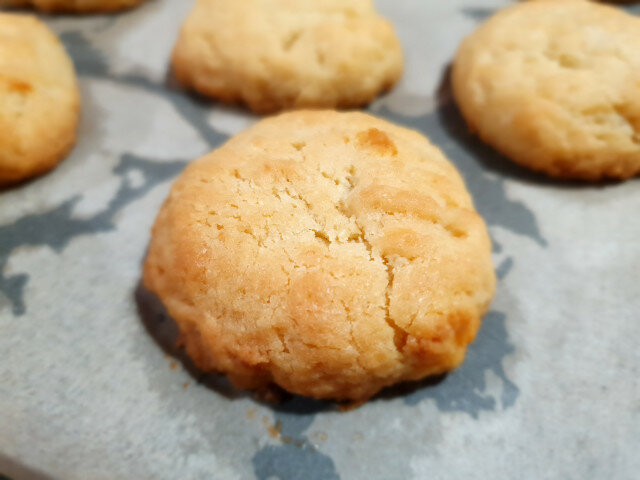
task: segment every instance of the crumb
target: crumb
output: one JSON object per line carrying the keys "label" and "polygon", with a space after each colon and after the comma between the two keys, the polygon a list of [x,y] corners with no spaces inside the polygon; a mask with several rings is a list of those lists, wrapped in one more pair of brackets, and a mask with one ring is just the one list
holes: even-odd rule
{"label": "crumb", "polygon": [[326,442],[328,438],[328,436],[326,433],[322,432],[316,432],[313,434],[313,438],[316,439],[321,442]]}
{"label": "crumb", "polygon": [[277,420],[275,424],[271,424],[271,423],[268,417],[264,416],[263,419],[263,423],[267,429],[268,432],[271,437],[277,439],[281,439],[282,422]]}

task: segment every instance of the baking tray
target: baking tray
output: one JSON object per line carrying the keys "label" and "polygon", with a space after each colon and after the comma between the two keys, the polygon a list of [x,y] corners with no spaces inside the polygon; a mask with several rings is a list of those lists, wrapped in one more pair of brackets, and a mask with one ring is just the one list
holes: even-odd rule
{"label": "baking tray", "polygon": [[[71,156],[49,175],[0,193],[0,469],[9,479],[111,480],[284,479],[636,479],[640,468],[640,358],[637,341],[640,318],[640,181],[590,186],[554,182],[516,167],[469,134],[450,97],[448,67],[459,41],[491,13],[509,3],[501,0],[379,0],[376,5],[395,25],[406,52],[406,73],[398,88],[368,108],[375,114],[426,133],[460,169],[491,232],[499,284],[495,301],[464,364],[450,375],[388,390],[358,409],[342,411],[332,404],[292,396],[272,405],[232,389],[223,376],[198,374],[174,347],[176,327],[156,299],[140,286],[140,271],[152,222],[170,186],[188,162],[209,151],[257,119],[241,109],[221,106],[180,92],[167,72],[168,56],[191,1],[156,0],[121,16],[42,16],[61,37],[77,65],[84,107],[77,145]],[[638,5],[625,8],[640,14]]]}

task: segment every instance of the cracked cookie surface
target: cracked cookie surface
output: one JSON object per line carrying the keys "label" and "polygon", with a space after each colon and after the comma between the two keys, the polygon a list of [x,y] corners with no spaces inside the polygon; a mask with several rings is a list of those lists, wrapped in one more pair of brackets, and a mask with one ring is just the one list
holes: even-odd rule
{"label": "cracked cookie surface", "polygon": [[260,389],[273,382],[294,393],[321,398],[365,400],[385,386],[448,371],[461,363],[493,295],[495,282],[487,232],[457,171],[434,145],[420,134],[361,113],[340,113],[329,111],[300,111],[267,119],[230,140],[222,148],[190,164],[175,184],[157,219],[144,269],[144,282],[149,290],[156,292],[178,324],[188,353],[201,369],[225,372],[238,387]]}
{"label": "cracked cookie surface", "polygon": [[470,126],[485,141],[519,164],[555,177],[594,180],[605,178],[625,179],[640,173],[640,18],[615,8],[586,1],[558,2],[543,0],[534,2],[524,2],[497,13],[463,42],[456,56],[452,76],[454,95],[463,114]]}
{"label": "cracked cookie surface", "polygon": [[15,183],[45,172],[51,169],[66,156],[74,144],[79,117],[80,97],[73,65],[63,46],[58,39],[42,22],[31,16],[0,13],[0,185]]}
{"label": "cracked cookie surface", "polygon": [[0,6],[17,8],[30,7],[47,12],[61,12],[90,13],[111,12],[129,9],[134,7],[142,3],[147,0],[0,0]]}
{"label": "cracked cookie surface", "polygon": [[204,0],[198,0],[183,26],[173,53],[173,68],[177,78],[182,84],[203,94],[229,102],[241,102],[260,113],[296,108],[343,108],[358,107],[372,101],[377,95],[393,86],[402,73],[402,54],[401,47],[390,23],[377,14],[370,0]]}

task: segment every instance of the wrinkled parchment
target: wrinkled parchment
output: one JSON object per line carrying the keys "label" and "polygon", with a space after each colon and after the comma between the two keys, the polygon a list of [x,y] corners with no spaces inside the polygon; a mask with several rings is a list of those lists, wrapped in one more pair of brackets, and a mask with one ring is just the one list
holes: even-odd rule
{"label": "wrinkled parchment", "polygon": [[167,58],[191,0],[156,0],[123,15],[86,17],[44,16],[44,20],[58,32],[74,59],[81,83],[84,113],[75,152],[51,174],[0,195],[0,473],[19,479],[101,480],[304,479],[635,479],[640,468],[640,352],[636,346],[640,321],[640,180],[603,186],[577,186],[548,181],[512,165],[469,134],[451,100],[446,71],[460,39],[507,0],[380,0],[376,4],[394,22],[406,50],[406,73],[399,87],[369,108],[373,113],[426,133],[461,170],[492,235],[499,283],[497,296],[463,367],[448,376],[389,392],[355,410],[340,412],[334,405],[297,398],[273,406],[231,389],[223,377],[193,374],[174,356],[175,327],[155,299],[139,286],[140,267],[149,238],[149,228],[172,182],[188,162],[213,149],[230,136],[257,120],[243,111],[199,100],[178,91],[167,72]]}

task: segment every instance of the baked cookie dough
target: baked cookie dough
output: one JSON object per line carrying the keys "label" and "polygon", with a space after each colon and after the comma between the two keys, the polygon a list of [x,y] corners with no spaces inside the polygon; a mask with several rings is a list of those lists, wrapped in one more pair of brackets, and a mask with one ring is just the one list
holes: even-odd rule
{"label": "baked cookie dough", "polygon": [[639,174],[640,168],[640,19],[616,8],[586,1],[547,1],[524,2],[497,13],[463,42],[456,56],[452,77],[454,95],[463,114],[471,128],[485,141],[519,164],[555,177],[588,180],[607,178],[624,179]]}
{"label": "baked cookie dough", "polygon": [[59,40],[42,22],[31,16],[0,13],[0,185],[14,183],[50,170],[65,157],[74,144],[80,108],[80,98],[73,65]]}
{"label": "baked cookie dough", "polygon": [[31,7],[41,11],[52,12],[98,13],[99,12],[110,12],[123,10],[132,8],[142,3],[147,0],[0,0],[0,6],[9,7]]}
{"label": "baked cookie dough", "polygon": [[495,282],[489,237],[458,172],[436,147],[420,134],[361,113],[339,113],[332,111],[297,111],[264,120],[209,155],[189,165],[173,187],[156,221],[143,276],[145,286],[158,295],[180,328],[186,350],[200,370],[225,372],[239,388],[261,389],[273,382],[293,393],[315,397],[357,401],[367,399],[387,385],[445,372],[460,365],[493,295]]}
{"label": "baked cookie dough", "polygon": [[376,12],[370,0],[199,0],[183,25],[173,53],[173,68],[179,82],[203,95],[234,103],[240,101],[259,113],[296,108],[340,108],[359,107],[372,101],[377,95],[393,86],[402,73],[402,50],[391,24]]}

